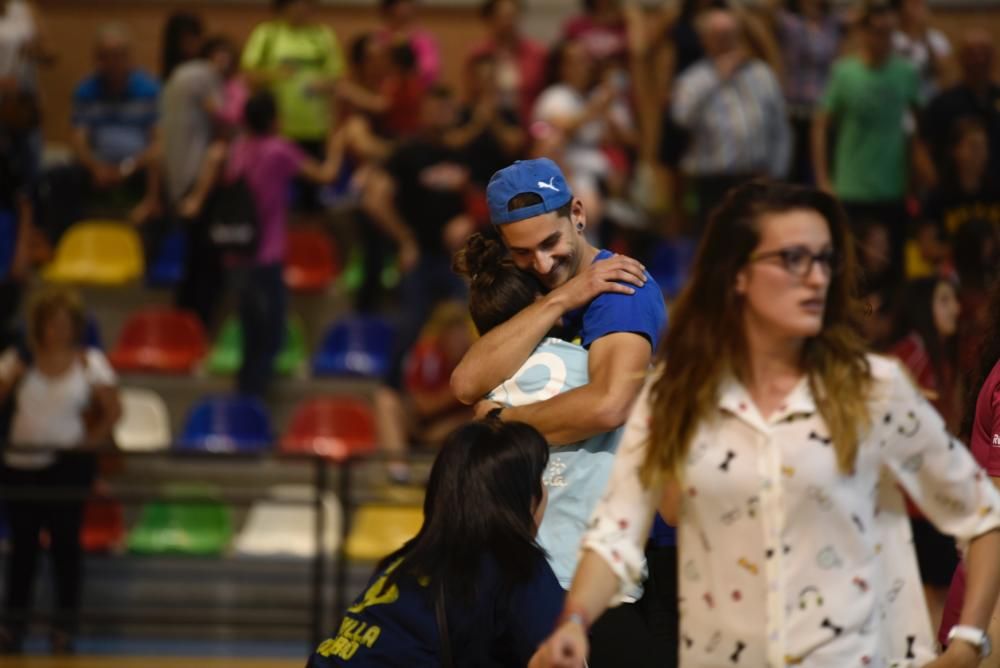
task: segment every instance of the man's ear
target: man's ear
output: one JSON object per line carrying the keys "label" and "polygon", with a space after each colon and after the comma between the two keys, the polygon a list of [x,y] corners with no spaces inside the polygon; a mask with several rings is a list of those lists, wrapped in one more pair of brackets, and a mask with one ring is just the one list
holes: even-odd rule
{"label": "man's ear", "polygon": [[583,232],[586,228],[587,223],[585,210],[582,201],[578,198],[574,198],[571,205],[570,218],[572,224],[576,232],[579,233]]}

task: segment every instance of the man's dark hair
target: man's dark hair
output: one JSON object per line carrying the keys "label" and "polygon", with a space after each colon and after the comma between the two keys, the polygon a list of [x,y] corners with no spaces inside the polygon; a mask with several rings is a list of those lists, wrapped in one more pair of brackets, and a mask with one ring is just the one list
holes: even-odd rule
{"label": "man's dark hair", "polygon": [[[511,212],[537,205],[543,203],[543,198],[536,193],[530,192],[517,194],[508,201],[507,210]],[[556,210],[557,217],[562,217],[569,218],[572,210],[572,198],[571,200]]]}
{"label": "man's dark hair", "polygon": [[273,94],[269,91],[259,91],[249,98],[244,108],[244,119],[252,135],[266,135],[272,132],[277,116],[277,106]]}
{"label": "man's dark hair", "polygon": [[392,64],[404,72],[411,73],[416,70],[417,62],[416,54],[411,46],[407,41],[390,47],[389,58]]}
{"label": "man's dark hair", "polygon": [[872,0],[864,4],[858,23],[861,27],[866,28],[870,27],[873,21],[878,18],[893,14],[894,11],[892,3],[885,0]]}

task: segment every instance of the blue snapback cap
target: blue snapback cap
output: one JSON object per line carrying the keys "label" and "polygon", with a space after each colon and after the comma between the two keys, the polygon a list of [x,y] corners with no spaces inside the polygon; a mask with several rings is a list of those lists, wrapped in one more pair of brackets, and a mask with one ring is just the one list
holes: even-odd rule
{"label": "blue snapback cap", "polygon": [[[495,173],[488,183],[486,193],[491,222],[497,225],[515,222],[557,210],[571,201],[573,196],[562,172],[555,162],[547,158],[540,158],[532,160],[517,161]],[[540,203],[508,212],[508,204],[514,196],[532,192],[542,198]]]}

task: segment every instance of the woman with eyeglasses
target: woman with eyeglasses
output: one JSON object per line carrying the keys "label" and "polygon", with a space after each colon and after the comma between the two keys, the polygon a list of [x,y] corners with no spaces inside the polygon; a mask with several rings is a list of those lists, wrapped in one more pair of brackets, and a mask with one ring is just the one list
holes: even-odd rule
{"label": "woman with eyeglasses", "polygon": [[[1000,495],[964,447],[949,437],[941,420],[896,362],[867,353],[856,329],[855,263],[843,213],[834,198],[816,190],[776,183],[754,182],[731,191],[713,214],[686,289],[674,306],[659,365],[628,420],[608,489],[592,517],[579,564],[556,631],[538,650],[530,666],[582,666],[587,652],[586,628],[641,576],[642,545],[656,510],[677,523],[681,620],[680,667],[787,666],[975,666],[989,649],[984,633],[1000,586]],[[962,631],[943,656],[935,659],[931,631],[896,480],[939,528],[967,543],[968,587],[961,614]]]}

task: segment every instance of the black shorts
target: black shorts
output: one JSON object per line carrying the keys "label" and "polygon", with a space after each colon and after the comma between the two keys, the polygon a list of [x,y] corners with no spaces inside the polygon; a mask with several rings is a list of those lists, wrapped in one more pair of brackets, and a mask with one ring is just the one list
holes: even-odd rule
{"label": "black shorts", "polygon": [[[320,193],[322,186],[301,177],[297,177],[294,182],[295,201],[294,205],[296,210],[311,213],[322,211],[323,207]],[[324,162],[326,155],[326,139],[321,140],[297,140],[296,144],[310,157],[319,162]]]}
{"label": "black shorts", "polygon": [[911,518],[911,524],[922,581],[926,585],[942,588],[947,588],[950,584],[955,570],[959,562],[959,558],[955,542],[952,537],[942,534],[927,520],[923,518]]}

